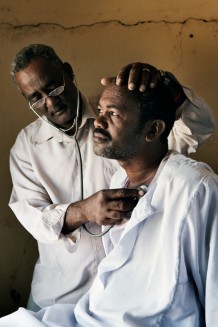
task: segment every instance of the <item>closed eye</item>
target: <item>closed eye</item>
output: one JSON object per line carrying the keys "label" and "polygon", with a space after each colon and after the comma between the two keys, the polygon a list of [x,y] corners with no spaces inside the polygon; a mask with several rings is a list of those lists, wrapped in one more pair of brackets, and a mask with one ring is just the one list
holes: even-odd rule
{"label": "closed eye", "polygon": [[27,98],[27,99],[31,104],[34,103],[42,98],[41,96],[34,96],[30,98]]}

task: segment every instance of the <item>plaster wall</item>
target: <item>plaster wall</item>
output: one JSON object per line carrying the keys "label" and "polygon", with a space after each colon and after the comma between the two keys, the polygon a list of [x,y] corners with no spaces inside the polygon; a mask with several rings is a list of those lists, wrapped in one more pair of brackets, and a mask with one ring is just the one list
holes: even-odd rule
{"label": "plaster wall", "polygon": [[[30,0],[24,1],[0,0],[0,94],[1,104],[0,135],[0,178],[1,182],[0,193],[0,256],[1,260],[0,279],[0,315],[6,314],[16,309],[19,304],[25,306],[29,291],[33,266],[37,256],[37,247],[31,236],[21,227],[7,205],[11,189],[11,183],[8,164],[9,151],[19,131],[35,118],[28,108],[26,101],[20,95],[9,75],[10,64],[16,52],[29,43],[44,43],[54,47],[62,59],[71,63],[74,69],[79,87],[84,94],[93,95],[101,91],[100,80],[102,76],[114,76],[122,66],[128,63],[138,61],[147,62],[159,68],[173,72],[178,79],[185,85],[191,85],[209,104],[217,121],[218,117],[217,107],[218,97],[217,79],[218,73],[218,2],[214,0],[184,0],[179,2],[174,0],[157,1],[139,0],[132,1],[102,0],[85,1],[67,0],[58,1]],[[212,137],[205,143],[194,157],[207,162],[218,174],[218,158],[217,153],[218,135],[217,130]]]}

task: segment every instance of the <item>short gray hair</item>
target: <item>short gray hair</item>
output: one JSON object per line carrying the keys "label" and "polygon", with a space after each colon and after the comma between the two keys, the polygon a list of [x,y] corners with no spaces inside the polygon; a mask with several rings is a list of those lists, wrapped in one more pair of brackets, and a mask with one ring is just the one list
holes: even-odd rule
{"label": "short gray hair", "polygon": [[15,56],[12,62],[11,66],[11,70],[10,72],[14,80],[17,72],[27,67],[33,59],[43,58],[50,61],[54,62],[55,64],[61,68],[62,68],[63,63],[56,53],[55,52],[53,48],[49,46],[41,44],[30,44],[19,51]]}

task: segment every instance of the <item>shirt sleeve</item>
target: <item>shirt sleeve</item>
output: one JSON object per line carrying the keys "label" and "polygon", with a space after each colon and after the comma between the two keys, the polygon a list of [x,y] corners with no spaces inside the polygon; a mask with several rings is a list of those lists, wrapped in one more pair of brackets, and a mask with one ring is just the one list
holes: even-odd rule
{"label": "shirt sleeve", "polygon": [[10,168],[13,185],[13,188],[9,203],[10,207],[24,228],[38,241],[45,243],[50,243],[54,241],[64,242],[68,250],[72,253],[74,246],[76,249],[80,236],[80,229],[77,230],[67,235],[62,234],[61,232],[63,225],[66,211],[70,203],[60,204],[53,204],[46,189],[41,184],[37,178],[31,163],[30,157],[28,151],[28,147],[25,142],[25,137],[22,131],[17,140],[10,153]]}
{"label": "shirt sleeve", "polygon": [[185,245],[187,248],[187,253],[191,253],[190,260],[190,267],[192,267],[192,273],[193,277],[201,304],[205,312],[205,316],[206,326],[216,326],[218,319],[218,253],[217,248],[218,250],[218,178],[207,178],[200,186],[194,201],[191,206],[190,215],[190,219],[188,222],[188,234],[189,236]]}
{"label": "shirt sleeve", "polygon": [[199,204],[204,203],[203,207],[204,211],[203,220],[205,216],[207,217],[204,237],[203,242],[200,239],[200,243],[203,249],[199,253],[202,255],[200,263],[203,263],[202,268],[200,264],[200,271],[202,272],[204,289],[205,289],[205,314],[206,326],[216,326],[218,319],[218,256],[218,181],[216,184],[212,183],[208,183],[207,187],[202,194]]}
{"label": "shirt sleeve", "polygon": [[191,88],[187,87],[182,87],[187,97],[185,101],[177,110],[177,119],[174,124],[173,128],[168,138],[169,149],[175,150],[186,155],[196,152],[197,148],[212,134],[215,128],[215,121],[210,108],[204,100],[194,92]]}

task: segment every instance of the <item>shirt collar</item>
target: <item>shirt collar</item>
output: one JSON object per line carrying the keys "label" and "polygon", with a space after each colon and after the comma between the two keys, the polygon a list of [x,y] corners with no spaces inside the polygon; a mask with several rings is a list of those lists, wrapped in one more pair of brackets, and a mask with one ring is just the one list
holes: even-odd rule
{"label": "shirt collar", "polygon": [[[37,124],[37,129],[38,129],[35,133],[35,142],[39,144],[45,142],[51,138],[55,138],[57,142],[61,142],[65,141],[69,142],[73,142],[73,138],[71,138],[64,134],[58,130],[47,124],[44,121],[40,120],[40,125]],[[88,119],[95,119],[96,115],[95,108],[94,104],[89,103],[89,102],[88,98],[87,98],[81,94],[81,101],[80,108],[82,108],[82,120],[81,124],[79,128],[80,129],[85,125]],[[46,117],[44,115],[43,118],[46,121],[48,121]]]}

